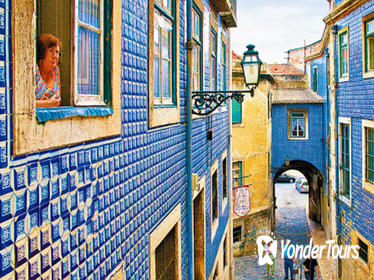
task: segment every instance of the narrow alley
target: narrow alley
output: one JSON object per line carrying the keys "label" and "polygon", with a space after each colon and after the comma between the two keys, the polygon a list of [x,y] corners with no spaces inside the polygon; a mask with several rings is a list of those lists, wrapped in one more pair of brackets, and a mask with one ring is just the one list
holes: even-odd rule
{"label": "narrow alley", "polygon": [[[276,183],[275,186],[277,201],[276,217],[275,238],[278,242],[278,248],[275,263],[274,278],[266,277],[266,266],[259,266],[257,255],[236,258],[234,259],[235,269],[235,279],[238,280],[275,279],[284,279],[284,271],[283,260],[280,256],[280,241],[290,239],[293,244],[307,245],[311,237],[310,230],[308,224],[307,212],[308,202],[308,193],[300,193],[295,187],[295,182],[291,183]],[[294,261],[294,270],[299,272],[299,274],[295,275],[295,279],[305,279],[304,275],[300,278],[302,262],[300,261]]]}

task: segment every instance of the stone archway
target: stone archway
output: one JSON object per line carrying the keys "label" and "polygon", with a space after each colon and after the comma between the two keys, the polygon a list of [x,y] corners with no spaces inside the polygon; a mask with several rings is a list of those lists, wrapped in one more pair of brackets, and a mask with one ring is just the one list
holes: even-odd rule
{"label": "stone archway", "polygon": [[[309,198],[308,203],[309,207],[309,211],[308,215],[310,219],[320,225],[321,225],[321,196],[324,182],[324,178],[322,174],[315,166],[308,162],[300,160],[294,160],[288,162],[276,170],[273,180],[273,201],[275,201],[275,183],[274,183],[281,174],[288,170],[294,169],[300,172],[304,175],[308,182],[309,186]],[[275,216],[275,206],[274,208],[274,218]]]}

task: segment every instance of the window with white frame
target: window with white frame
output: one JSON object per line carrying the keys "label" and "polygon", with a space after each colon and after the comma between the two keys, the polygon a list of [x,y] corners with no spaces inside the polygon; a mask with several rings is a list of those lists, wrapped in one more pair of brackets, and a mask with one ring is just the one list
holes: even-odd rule
{"label": "window with white frame", "polygon": [[173,52],[174,44],[172,43],[173,39],[173,32],[174,20],[172,6],[172,1],[161,1],[155,0],[154,17],[154,39],[153,52],[154,80],[154,91],[153,95],[154,99],[154,104],[163,105],[168,105],[173,104],[172,90],[173,76]]}
{"label": "window with white frame", "polygon": [[111,22],[112,6],[111,1],[97,0],[76,0],[72,1],[64,0],[58,1],[38,0],[37,5],[38,33],[50,33],[59,38],[62,42],[64,55],[60,57],[61,87],[62,105],[89,106],[96,106],[105,105],[110,102],[111,96]]}
{"label": "window with white frame", "polygon": [[214,223],[218,218],[218,174],[217,170],[215,170],[211,178],[211,198],[212,216],[212,223]]}
{"label": "window with white frame", "polygon": [[339,33],[339,37],[338,35],[339,41],[339,77],[342,78],[348,77],[349,67],[349,50],[348,45],[349,41],[348,36],[348,28],[343,28]]}
{"label": "window with white frame", "polygon": [[193,90],[202,90],[203,83],[202,76],[202,14],[200,10],[197,5],[193,4],[192,15],[192,36],[194,44],[193,51],[193,56],[192,79],[192,84]]}
{"label": "window with white frame", "polygon": [[374,195],[374,121],[362,119],[362,179],[364,190]]}
{"label": "window with white frame", "polygon": [[313,67],[312,83],[312,87],[313,91],[317,91],[318,89],[318,67],[316,66]]}
{"label": "window with white frame", "polygon": [[306,139],[307,137],[307,123],[308,125],[307,116],[307,111],[305,110],[289,110],[288,113],[288,135],[289,139]]}
{"label": "window with white frame", "polygon": [[222,161],[222,199],[228,198],[227,197],[227,158],[225,157]]}
{"label": "window with white frame", "polygon": [[[227,73],[226,68],[226,46],[225,42],[222,42],[221,47],[221,90],[226,90],[226,77]],[[224,34],[221,35],[224,36]]]}
{"label": "window with white frame", "polygon": [[340,119],[339,132],[339,166],[340,172],[339,189],[340,187],[339,193],[347,199],[350,200],[351,190],[351,139],[350,124],[349,120]]}
{"label": "window with white frame", "polygon": [[210,89],[214,91],[215,90],[217,90],[217,34],[216,30],[213,29],[215,28],[211,28],[210,33]]}
{"label": "window with white frame", "polygon": [[364,72],[368,73],[370,72],[374,73],[374,13],[373,13],[368,16],[364,18],[363,28],[364,42]]}

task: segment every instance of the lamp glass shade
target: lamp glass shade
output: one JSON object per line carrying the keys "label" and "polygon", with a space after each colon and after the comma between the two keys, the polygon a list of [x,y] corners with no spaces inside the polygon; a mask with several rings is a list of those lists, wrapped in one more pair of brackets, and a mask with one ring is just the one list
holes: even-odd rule
{"label": "lamp glass shade", "polygon": [[257,86],[259,81],[260,70],[262,63],[260,59],[259,60],[258,52],[254,50],[254,45],[248,45],[247,47],[248,49],[244,54],[243,60],[241,64],[242,64],[245,82],[246,86]]}

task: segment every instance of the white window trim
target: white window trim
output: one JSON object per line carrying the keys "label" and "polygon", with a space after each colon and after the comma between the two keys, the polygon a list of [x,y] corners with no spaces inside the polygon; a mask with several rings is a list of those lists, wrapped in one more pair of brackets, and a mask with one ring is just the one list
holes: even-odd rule
{"label": "white window trim", "polygon": [[[217,211],[217,218],[213,220],[213,205],[212,200],[213,196],[212,187],[212,179],[214,172],[216,172],[217,170],[217,201],[219,202],[218,193],[219,185],[220,183],[218,179],[218,160],[216,160],[212,166],[211,168],[210,177],[210,190],[211,194],[210,195],[211,215],[211,241],[213,241],[217,231],[219,223],[219,218],[220,212],[218,208]],[[217,207],[219,208],[219,203],[218,203]]]}
{"label": "white window trim", "polygon": [[[121,30],[117,28],[112,28],[112,75],[111,79],[112,93],[112,103],[113,115],[105,117],[74,117],[63,119],[49,121],[44,124],[39,124],[36,120],[35,80],[35,35],[36,25],[35,14],[36,8],[35,1],[27,0],[27,4],[23,1],[12,0],[11,7],[12,46],[13,94],[13,155],[19,155],[42,151],[54,148],[58,148],[108,137],[117,136],[121,133],[121,59],[121,40],[122,42]],[[112,26],[120,26],[122,18],[121,1],[113,1]]]}
{"label": "white window trim", "polygon": [[366,22],[368,22],[373,19],[374,19],[374,13],[370,13],[362,19],[362,61],[363,79],[372,78],[374,77],[374,70],[368,71],[366,69],[366,62],[367,48],[365,48],[366,44],[366,27],[365,29]]}
{"label": "white window trim", "polygon": [[313,90],[317,92],[318,92],[318,66],[313,66],[312,76],[313,78],[313,84],[312,84],[313,86],[315,81],[314,74],[314,69],[316,69],[316,77],[317,81],[315,90],[313,87]]}
{"label": "white window trim", "polygon": [[[349,53],[349,28],[347,25],[345,28],[341,29],[338,33],[338,73],[339,73],[338,77],[338,81],[340,82],[344,82],[349,81],[350,68]],[[347,51],[348,55],[347,66],[347,72],[343,77],[341,74],[341,53],[340,36],[346,32],[347,34]]]}
{"label": "white window trim", "polygon": [[[295,109],[289,108],[291,109],[287,109],[287,139],[290,140],[301,141],[310,139],[309,138],[309,120],[308,109]],[[290,135],[291,129],[290,116],[292,112],[303,112],[305,115],[305,136],[303,137],[291,137],[291,133]]]}
{"label": "white window trim", "polygon": [[[226,192],[226,196],[224,199],[223,194],[223,185],[222,187],[222,191],[221,198],[222,196],[221,205],[221,213],[223,213],[227,207],[229,194],[229,189],[227,185],[226,188],[227,186]],[[222,155],[221,158],[222,171],[223,171],[223,166],[222,164],[224,159],[226,159],[226,181],[228,178],[228,174],[227,169],[228,165],[227,150],[225,150]],[[223,177],[223,173],[221,175],[221,177]],[[221,179],[221,183],[223,182]]]}
{"label": "white window trim", "polygon": [[[338,121],[339,121],[338,129],[339,149],[338,159],[339,161],[339,199],[350,207],[351,207],[352,203],[352,135],[351,133],[352,129],[351,122],[351,118],[345,117],[339,117]],[[349,141],[350,139],[349,152],[350,156],[349,161],[350,166],[349,170],[350,174],[350,195],[349,199],[344,195],[340,194],[340,192],[342,181],[342,171],[340,167],[341,163],[341,156],[342,148],[340,143],[341,137],[341,128],[340,124],[345,124],[349,125]]]}
{"label": "white window trim", "polygon": [[371,182],[366,181],[365,171],[366,165],[366,159],[365,161],[366,155],[366,137],[365,128],[374,128],[374,120],[369,120],[363,119],[362,122],[362,185],[364,190],[372,195],[374,195],[374,184],[370,183]]}
{"label": "white window trim", "polygon": [[[78,17],[78,0],[75,1],[74,14],[75,14],[74,19],[74,93],[73,91],[74,98],[73,98],[75,106],[104,106],[104,74],[103,76],[104,68],[104,42],[103,38],[105,34],[104,34],[104,5],[103,0],[100,0],[100,29],[96,30],[87,24],[81,22]],[[78,91],[78,34],[78,30],[79,26],[81,26],[96,33],[100,34],[99,67],[99,90],[98,95],[90,95],[80,94]]]}

